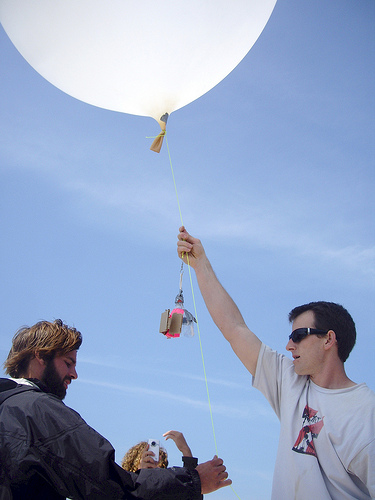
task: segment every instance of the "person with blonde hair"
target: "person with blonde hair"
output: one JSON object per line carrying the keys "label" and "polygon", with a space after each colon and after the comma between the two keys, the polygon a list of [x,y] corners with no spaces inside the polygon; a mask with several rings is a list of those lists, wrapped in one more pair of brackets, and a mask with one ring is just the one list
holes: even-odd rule
{"label": "person with blonde hair", "polygon": [[231,483],[222,460],[217,457],[192,469],[182,468],[151,468],[141,469],[136,472],[128,472],[115,462],[115,451],[110,443],[86,423],[77,412],[66,406],[63,402],[69,384],[78,377],[76,369],[77,353],[83,341],[80,331],[66,325],[60,319],[53,322],[41,321],[31,327],[23,327],[13,336],[12,346],[4,365],[9,378],[0,378],[0,499],[61,500],[65,498],[100,499],[116,499],[201,500],[201,494],[214,491]]}
{"label": "person with blonde hair", "polygon": [[[166,450],[160,446],[158,461],[154,456],[154,452],[149,449],[149,444],[145,441],[141,441],[129,449],[123,458],[121,465],[126,470],[134,472],[141,469],[150,468],[168,468],[168,456]],[[177,447],[182,454],[183,466],[187,468],[195,468],[198,464],[198,459],[192,456],[192,452],[188,445],[184,436],[181,432],[172,430],[163,434],[166,440],[171,439],[174,441]]]}
{"label": "person with blonde hair", "polygon": [[168,456],[166,450],[160,447],[159,452],[159,460],[157,461],[150,455],[155,453],[149,451],[149,444],[145,441],[141,441],[135,445],[130,448],[125,454],[121,463],[122,468],[126,470],[131,472],[135,472],[141,469],[152,468],[168,468]]}

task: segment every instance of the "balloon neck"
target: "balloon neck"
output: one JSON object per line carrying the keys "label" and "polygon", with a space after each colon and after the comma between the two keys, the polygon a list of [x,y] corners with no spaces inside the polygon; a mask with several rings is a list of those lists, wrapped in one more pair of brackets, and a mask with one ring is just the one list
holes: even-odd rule
{"label": "balloon neck", "polygon": [[166,133],[166,128],[167,122],[169,115],[168,113],[164,113],[166,114],[162,115],[158,122],[161,128],[161,132],[160,133],[154,140],[150,148],[150,150],[159,153],[161,149],[163,143],[163,139]]}
{"label": "balloon neck", "polygon": [[169,115],[170,114],[166,113],[161,116],[159,121],[158,121],[161,127],[162,127],[162,124],[164,124],[164,129],[165,129],[169,116]]}

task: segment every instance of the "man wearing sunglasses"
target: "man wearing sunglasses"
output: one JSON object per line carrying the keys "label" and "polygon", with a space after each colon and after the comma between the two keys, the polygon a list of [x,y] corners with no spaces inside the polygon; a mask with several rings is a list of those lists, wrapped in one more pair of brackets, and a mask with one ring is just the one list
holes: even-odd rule
{"label": "man wearing sunglasses", "polygon": [[178,237],[178,256],[194,268],[202,295],[212,318],[238,357],[253,376],[253,385],[265,395],[280,420],[280,437],[273,481],[272,499],[292,500],[365,499],[375,498],[375,394],[364,384],[355,384],[346,374],[344,364],[355,344],[356,334],[354,322],[347,310],[335,303],[319,301],[297,307],[288,314],[293,329],[285,348],[293,355],[291,359],[270,349],[247,327],[237,306],[219,282],[200,242],[181,227]]}

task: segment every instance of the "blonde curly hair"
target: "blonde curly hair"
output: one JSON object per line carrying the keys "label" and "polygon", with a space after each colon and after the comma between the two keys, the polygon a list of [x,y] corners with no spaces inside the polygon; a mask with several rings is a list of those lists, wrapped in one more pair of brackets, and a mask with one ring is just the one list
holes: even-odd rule
{"label": "blonde curly hair", "polygon": [[[146,448],[148,443],[144,441],[142,441],[132,447],[128,450],[123,458],[121,465],[123,469],[132,472],[136,472],[139,468],[139,466],[143,452]],[[167,452],[163,448],[159,448],[159,460],[158,467],[163,468],[168,468],[168,459]]]}

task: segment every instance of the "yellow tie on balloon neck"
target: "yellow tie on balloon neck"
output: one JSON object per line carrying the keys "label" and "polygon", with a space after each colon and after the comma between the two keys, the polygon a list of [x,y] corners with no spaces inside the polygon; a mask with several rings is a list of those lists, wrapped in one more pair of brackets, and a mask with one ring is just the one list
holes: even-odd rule
{"label": "yellow tie on balloon neck", "polygon": [[158,122],[161,128],[161,130],[160,134],[156,137],[155,138],[150,148],[153,151],[159,153],[161,149],[163,143],[163,139],[166,133],[166,128],[167,122],[169,115],[168,113],[165,113],[160,119]]}

